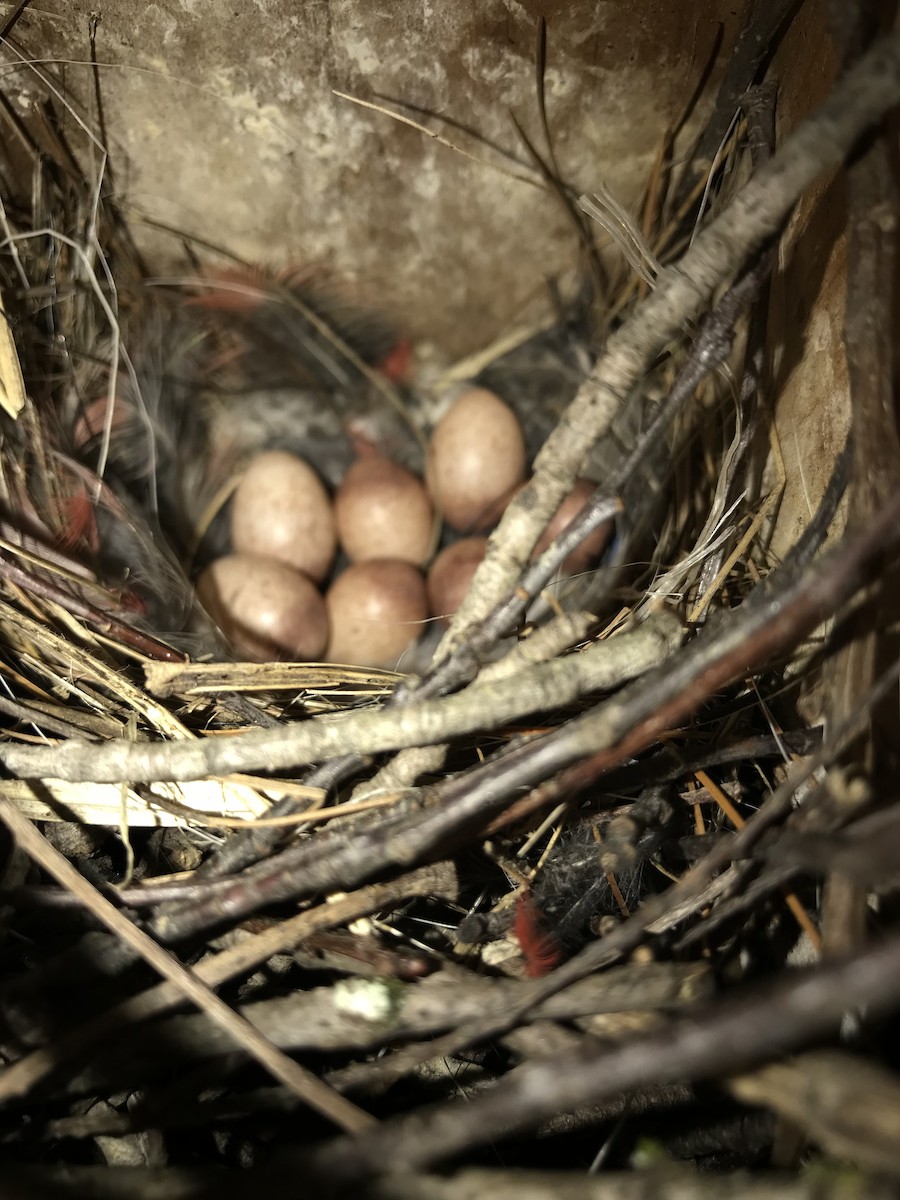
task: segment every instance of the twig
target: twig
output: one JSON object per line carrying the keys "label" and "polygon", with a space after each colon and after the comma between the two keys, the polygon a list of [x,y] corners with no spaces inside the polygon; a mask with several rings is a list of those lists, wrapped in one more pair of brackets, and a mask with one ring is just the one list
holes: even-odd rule
{"label": "twig", "polygon": [[[744,362],[738,397],[738,415],[741,426],[741,435],[734,455],[727,464],[728,477],[723,496],[723,504],[727,510],[736,502],[739,473],[756,432],[759,405],[758,394],[761,386],[768,311],[765,293],[761,293],[755,298],[747,324]],[[744,535],[726,558],[726,546],[719,547],[706,561],[700,575],[697,601],[689,616],[691,624],[703,619],[711,600],[780,498],[777,488],[765,500]],[[754,167],[770,160],[775,144],[775,85],[769,83],[751,91],[742,101],[749,127],[748,137]],[[767,275],[775,260],[776,250],[772,246],[763,252],[757,269],[765,265]]]}
{"label": "twig", "polygon": [[359,711],[339,721],[315,720],[273,729],[253,730],[235,737],[159,744],[114,741],[101,746],[73,741],[52,748],[1,746],[0,759],[15,774],[32,778],[45,777],[96,782],[168,780],[182,781],[249,770],[285,768],[353,752],[358,754],[441,741],[460,734],[497,727],[528,714],[561,706],[588,692],[609,689],[653,667],[670,654],[680,637],[677,620],[668,616],[646,623],[631,633],[594,645],[580,655],[534,666],[512,678],[487,683],[458,696],[423,703],[406,710]]}
{"label": "twig", "polygon": [[800,1055],[788,1063],[776,1063],[749,1074],[730,1079],[726,1085],[730,1092],[746,1103],[768,1106],[806,1131],[829,1154],[896,1177],[900,1174],[900,1083],[896,1075],[875,1064],[839,1051],[820,1051]]}
{"label": "twig", "polygon": [[19,0],[12,7],[11,11],[8,13],[0,27],[0,40],[5,39],[12,30],[32,0]]}
{"label": "twig", "polygon": [[753,0],[748,17],[728,62],[716,99],[715,110],[690,158],[691,171],[686,174],[678,193],[682,199],[694,184],[698,174],[708,168],[745,94],[758,77],[761,66],[770,57],[798,7],[798,0]]}
{"label": "twig", "polygon": [[[698,1174],[682,1165],[666,1161],[648,1168],[606,1172],[594,1177],[574,1171],[522,1170],[471,1168],[450,1175],[395,1172],[371,1183],[359,1200],[465,1200],[488,1196],[495,1200],[534,1200],[550,1196],[558,1200],[721,1200],[724,1188],[721,1176]],[[219,1167],[203,1169],[174,1166],[163,1168],[65,1165],[61,1166],[7,1166],[3,1181],[11,1200],[157,1200],[164,1194],[166,1200],[258,1200],[260,1195],[284,1193],[285,1175],[269,1170],[224,1171]],[[727,1184],[728,1200],[848,1200],[850,1196],[876,1200],[896,1200],[896,1182],[881,1176],[826,1167],[800,1175],[768,1171],[729,1174]],[[336,1200],[345,1195],[337,1182],[323,1176],[303,1176],[303,1186],[322,1200]]]}
{"label": "twig", "polygon": [[[372,978],[343,986],[331,985],[241,1005],[240,1014],[271,1043],[285,1051],[361,1055],[393,1042],[428,1039],[463,1020],[472,1020],[486,1004],[518,1003],[532,984],[522,980],[482,977],[467,971],[446,969],[414,983]],[[548,999],[535,1010],[535,1019],[566,1021],[605,1013],[679,1011],[710,997],[713,985],[710,971],[702,964],[661,964],[626,964],[599,977],[589,978]],[[163,1048],[178,1047],[181,1070],[198,1060],[233,1054],[233,1042],[201,1014],[176,1015],[145,1030],[135,1030],[131,1039],[96,1048],[82,1072],[66,1072],[64,1087],[66,1094],[87,1094],[139,1085],[162,1072],[172,1073]],[[365,1082],[365,1066],[352,1069],[359,1085]]]}
{"label": "twig", "polygon": [[[701,769],[694,772],[697,780],[715,800],[724,813],[728,816],[737,829],[745,828],[746,821],[717,784]],[[789,910],[794,917],[800,929],[804,932],[817,953],[821,953],[822,941],[819,932],[794,892],[785,894],[785,902]]]}
{"label": "twig", "polygon": [[777,736],[762,736],[748,737],[707,750],[705,746],[692,752],[682,746],[677,756],[667,749],[606,774],[603,782],[611,794],[636,791],[641,788],[664,782],[672,782],[691,774],[696,768],[705,769],[770,757],[781,757],[784,748],[795,755],[804,756],[819,748],[822,738],[822,727],[817,726],[809,729],[786,732]]}

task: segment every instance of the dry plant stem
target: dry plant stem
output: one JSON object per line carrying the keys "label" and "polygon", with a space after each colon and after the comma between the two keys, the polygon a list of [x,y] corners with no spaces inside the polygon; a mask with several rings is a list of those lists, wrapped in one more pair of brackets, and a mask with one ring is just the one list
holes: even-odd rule
{"label": "dry plant stem", "polygon": [[[801,870],[819,873],[836,870],[865,885],[868,892],[895,887],[900,870],[900,807],[895,803],[889,807],[860,818],[847,825],[843,820],[803,821],[802,829],[784,833],[767,851],[768,861]],[[844,795],[839,812],[840,819],[847,816],[848,800]],[[828,812],[827,801],[833,793],[826,790],[823,798],[827,803],[821,806]],[[861,804],[869,802],[868,790],[864,789]]]}
{"label": "dry plant stem", "polygon": [[[243,940],[233,947],[202,960],[192,971],[209,988],[246,974],[279,952],[291,949],[305,938],[315,933],[334,928],[373,912],[388,908],[408,898],[426,895],[442,895],[452,898],[455,891],[455,876],[451,866],[440,865],[420,868],[387,883],[372,885],[283,921],[271,928]],[[32,1052],[0,1072],[0,1104],[24,1094],[61,1065],[74,1058],[87,1055],[96,1045],[109,1043],[117,1034],[131,1030],[136,1023],[158,1016],[183,1003],[183,991],[174,982],[164,982],[128,999],[69,1031],[48,1045]]]}
{"label": "dry plant stem", "polygon": [[[734,455],[728,464],[729,477],[723,499],[723,506],[727,512],[740,502],[739,491],[742,469],[746,470],[745,459],[757,431],[758,395],[762,380],[768,312],[767,298],[763,293],[755,297],[747,323],[744,360],[738,397],[738,418],[743,428],[741,438]],[[751,90],[742,102],[749,126],[748,136],[754,168],[770,160],[775,144],[775,84],[768,83]],[[746,547],[743,539],[731,551],[725,543],[709,556],[701,569],[697,588],[698,600],[690,614],[690,622],[703,622],[711,600]],[[764,251],[756,269],[765,271],[767,277],[775,261],[776,250],[774,246]],[[775,503],[772,496],[768,504]]]}
{"label": "dry plant stem", "polygon": [[[229,876],[262,859],[284,838],[284,831],[274,827],[244,831],[228,840],[200,866],[198,875],[211,879]],[[320,788],[327,795],[359,771],[366,761],[357,753],[350,753],[326,762],[309,772],[304,780],[304,786]],[[268,814],[277,818],[294,815],[299,809],[295,798],[286,796],[271,807]],[[279,728],[276,723],[270,730]]]}
{"label": "dry plant stem", "polygon": [[65,737],[86,738],[93,740],[97,736],[86,733],[83,728],[68,721],[60,719],[27,704],[19,703],[0,697],[0,713],[11,717],[17,721],[31,724],[36,728]]}
{"label": "dry plant stem", "polygon": [[[801,869],[792,866],[784,866],[768,870],[756,879],[752,878],[754,867],[738,881],[734,896],[719,899],[713,911],[701,922],[677,939],[675,949],[679,954],[700,943],[708,945],[711,934],[723,924],[733,920],[739,914],[757,911],[762,901],[774,891],[794,882]],[[655,926],[652,932],[657,931]]]}
{"label": "dry plant stem", "polygon": [[21,588],[27,593],[58,604],[66,611],[84,620],[90,627],[107,636],[116,638],[123,644],[152,659],[168,662],[183,662],[183,656],[154,637],[126,624],[115,617],[78,598],[65,589],[24,570],[10,562],[0,553],[0,577]]}
{"label": "dry plant stem", "polygon": [[287,768],[348,753],[363,754],[438,741],[477,730],[494,728],[531,713],[556,708],[592,691],[610,689],[654,667],[671,655],[681,639],[679,622],[669,614],[661,614],[634,631],[594,645],[582,653],[529,668],[513,678],[486,683],[457,696],[451,696],[407,708],[355,713],[338,721],[315,720],[273,729],[255,730],[235,737],[178,743],[129,743],[122,740],[101,745],[70,742],[53,748],[0,746],[0,760],[16,774],[33,778],[45,777],[96,782],[170,780],[184,781],[248,770]]}
{"label": "dry plant stem", "polygon": [[701,313],[715,289],[734,275],[746,258],[778,229],[795,201],[823,170],[840,163],[864,131],[900,100],[900,33],[881,40],[839,84],[820,108],[799,126],[772,160],[758,170],[727,209],[703,230],[678,263],[661,273],[655,290],[610,339],[606,351],[538,455],[533,480],[506,511],[488,546],[488,552],[444,641],[445,657],[463,645],[477,625],[498,603],[515,582],[541,532],[584,467],[593,445],[609,428],[616,413],[662,349]]}
{"label": "dry plant stem", "polygon": [[34,825],[6,800],[0,799],[0,817],[21,848],[62,885],[80,897],[87,908],[118,937],[134,950],[229,1034],[239,1046],[249,1052],[277,1079],[304,1101],[345,1130],[361,1130],[374,1119],[331,1089],[314,1075],[282,1053],[216,995],[192,972],[140,930],[84,878],[59,851],[52,847]]}
{"label": "dry plant stem", "polygon": [[849,958],[809,972],[790,972],[770,986],[752,990],[673,1021],[668,1026],[609,1049],[581,1050],[577,1056],[524,1066],[482,1095],[383,1122],[376,1137],[366,1131],[354,1139],[340,1138],[300,1161],[323,1173],[333,1171],[348,1183],[384,1172],[386,1164],[385,1145],[390,1145],[390,1166],[417,1167],[446,1160],[493,1139],[531,1128],[542,1121],[585,1104],[599,1103],[625,1090],[650,1084],[708,1079],[730,1074],[804,1046],[837,1029],[845,1012],[861,1007],[874,1016],[892,1008],[900,994],[900,935],[895,935]]}
{"label": "dry plant stem", "polygon": [[[45,1138],[70,1137],[120,1136],[144,1130],[159,1129],[161,1124],[177,1125],[181,1128],[203,1128],[214,1122],[261,1113],[285,1113],[297,1108],[293,1098],[280,1088],[259,1088],[239,1096],[222,1096],[195,1103],[196,1089],[185,1092],[176,1085],[172,1088],[161,1088],[145,1098],[139,1108],[132,1108],[127,1114],[101,1107],[84,1115],[67,1116],[45,1122],[41,1131]],[[542,1126],[542,1132],[572,1132],[575,1128],[597,1127],[601,1122],[618,1120],[626,1111],[634,1117],[690,1102],[694,1099],[693,1091],[686,1086],[675,1085],[664,1088],[649,1088],[630,1093],[626,1102],[619,1098],[603,1106],[594,1106]],[[214,1065],[206,1071],[201,1067],[187,1078],[220,1077]],[[538,1027],[546,1030],[550,1022],[541,1022]],[[172,1106],[166,1102],[171,1094],[175,1100]],[[570,1037],[577,1041],[577,1034]]]}
{"label": "dry plant stem", "polygon": [[612,793],[630,792],[658,784],[683,779],[697,769],[708,769],[770,757],[781,758],[785,747],[791,755],[802,756],[810,754],[821,745],[822,731],[820,725],[807,729],[784,731],[777,736],[763,735],[743,738],[735,742],[728,742],[708,750],[705,745],[692,751],[682,745],[676,756],[669,748],[605,775],[603,784]]}
{"label": "dry plant stem", "polygon": [[798,0],[753,0],[749,16],[730,57],[717,95],[714,115],[707,125],[691,157],[691,163],[679,190],[680,198],[684,198],[694,184],[698,176],[708,170],[744,96],[755,80],[764,61],[769,58],[798,5]]}
{"label": "dry plant stem", "polygon": [[0,39],[5,39],[16,24],[29,4],[31,0],[18,0],[18,1],[4,19],[2,27],[0,27]]}

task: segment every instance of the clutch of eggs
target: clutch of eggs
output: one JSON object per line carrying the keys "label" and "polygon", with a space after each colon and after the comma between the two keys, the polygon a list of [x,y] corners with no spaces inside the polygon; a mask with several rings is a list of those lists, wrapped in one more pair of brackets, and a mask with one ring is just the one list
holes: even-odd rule
{"label": "clutch of eggs", "polygon": [[[363,666],[396,668],[432,615],[446,624],[461,602],[487,547],[484,535],[524,483],[526,464],[524,437],[516,415],[497,395],[482,388],[471,388],[460,395],[434,429],[428,451],[425,481],[374,450],[363,453],[346,473],[332,501],[313,465],[285,451],[265,451],[252,459],[235,492],[231,508],[231,554],[211,563],[196,581],[199,598],[237,654],[255,661],[321,659]],[[542,549],[584,505],[596,485],[581,479],[558,513],[537,549]],[[602,551],[609,533],[601,529],[567,560],[566,571],[582,570]],[[435,556],[426,579],[423,570],[438,543],[441,521],[461,536]],[[329,580],[339,546],[348,562]]]}

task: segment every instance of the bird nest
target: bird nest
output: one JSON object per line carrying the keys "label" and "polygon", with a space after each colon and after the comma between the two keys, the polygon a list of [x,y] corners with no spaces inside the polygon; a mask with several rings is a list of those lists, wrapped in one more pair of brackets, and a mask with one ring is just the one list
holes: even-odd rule
{"label": "bird nest", "polygon": [[[101,1195],[90,1161],[145,1168],[121,1177],[121,1195],[143,1195],[163,1169],[168,1187],[201,1187],[214,1166],[254,1167],[247,1180],[315,1178],[317,1195],[350,1186],[379,1197],[525,1188],[523,1167],[587,1197],[630,1185],[719,1195],[689,1164],[728,1171],[830,1156],[871,1174],[900,1172],[893,1127],[900,1095],[877,1041],[900,996],[900,943],[891,902],[898,809],[883,781],[897,724],[881,712],[898,674],[885,652],[900,514],[891,474],[865,465],[894,463],[895,428],[880,404],[889,303],[877,280],[892,251],[882,144],[872,137],[851,170],[846,343],[851,352],[853,433],[797,543],[777,561],[771,542],[785,475],[766,384],[773,347],[765,306],[781,228],[802,192],[842,161],[900,97],[900,43],[894,35],[848,69],[827,101],[776,149],[773,87],[744,75],[735,121],[725,93],[686,165],[663,143],[636,222],[604,187],[579,197],[557,173],[552,148],[527,144],[529,171],[561,201],[583,250],[583,271],[559,281],[556,319],[516,330],[463,363],[421,366],[393,317],[319,268],[263,269],[171,231],[184,259],[180,277],[153,277],[115,194],[101,126],[66,100],[45,68],[15,61],[3,102],[2,451],[0,815],[6,825],[3,1109],[7,1160],[35,1186]],[[305,455],[333,491],[362,442],[424,476],[432,432],[464,383],[499,394],[519,420],[532,475],[503,508],[467,594],[445,628],[429,617],[391,668],[359,662],[244,661],[196,599],[197,575],[227,547],[227,510],[250,453],[273,448]],[[578,479],[591,480],[588,502],[537,556],[533,550]],[[595,556],[573,573],[570,554],[602,528]],[[439,518],[427,554],[460,539]],[[504,1167],[480,1165],[489,1145]]]}

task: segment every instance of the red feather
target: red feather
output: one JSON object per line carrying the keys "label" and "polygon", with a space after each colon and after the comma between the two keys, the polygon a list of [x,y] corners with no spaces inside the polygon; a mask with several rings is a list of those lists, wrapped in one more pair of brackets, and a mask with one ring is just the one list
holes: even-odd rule
{"label": "red feather", "polygon": [[557,941],[546,928],[544,915],[534,903],[529,893],[521,893],[517,901],[514,931],[524,957],[526,974],[530,977],[543,977],[557,966],[561,958],[561,949]]}
{"label": "red feather", "polygon": [[378,364],[378,368],[392,383],[402,383],[408,379],[412,361],[412,344],[406,340],[399,340]]}
{"label": "red feather", "polygon": [[95,553],[99,547],[99,538],[93,504],[85,492],[80,492],[64,498],[62,504],[64,520],[64,527],[61,538],[61,545],[69,551],[79,545],[85,545]]}

